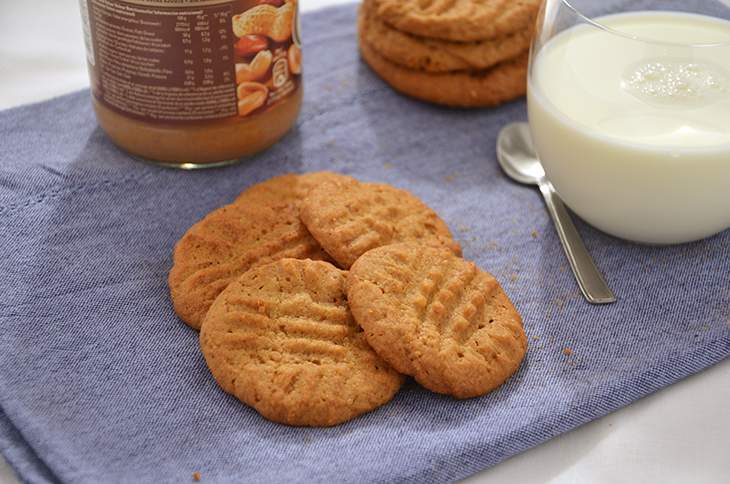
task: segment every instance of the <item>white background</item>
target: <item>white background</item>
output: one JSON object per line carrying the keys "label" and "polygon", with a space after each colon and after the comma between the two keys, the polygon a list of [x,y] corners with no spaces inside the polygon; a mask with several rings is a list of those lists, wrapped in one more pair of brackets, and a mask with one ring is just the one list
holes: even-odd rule
{"label": "white background", "polygon": [[[677,384],[611,415],[551,441],[471,478],[473,483],[620,483],[627,482],[654,483],[730,483],[730,360]],[[0,0],[0,109],[43,100],[82,88],[88,84],[77,0]],[[349,0],[302,0],[303,12]],[[12,471],[0,457],[0,484],[18,482]]]}

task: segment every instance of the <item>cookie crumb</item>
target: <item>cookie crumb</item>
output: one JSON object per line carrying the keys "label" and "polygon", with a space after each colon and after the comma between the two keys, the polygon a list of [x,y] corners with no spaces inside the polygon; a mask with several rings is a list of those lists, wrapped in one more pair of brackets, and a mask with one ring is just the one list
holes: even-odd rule
{"label": "cookie crumb", "polygon": [[537,230],[532,230],[531,235],[533,239],[537,239],[539,236],[539,234]]}
{"label": "cookie crumb", "polygon": [[383,168],[386,170],[390,170],[394,168],[394,166],[392,163],[388,162],[384,162],[383,164]]}
{"label": "cookie crumb", "polygon": [[471,230],[470,227],[463,225],[462,225],[457,228],[458,232],[463,233],[469,232]]}
{"label": "cookie crumb", "polygon": [[192,477],[193,481],[198,482],[201,480],[201,476],[200,472],[196,472],[198,471],[192,473]]}
{"label": "cookie crumb", "polygon": [[455,181],[455,175],[451,174],[444,177],[444,179],[447,183],[451,183]]}
{"label": "cookie crumb", "polygon": [[514,283],[515,282],[518,280],[518,274],[516,273],[512,273],[510,276],[510,281]]}
{"label": "cookie crumb", "polygon": [[533,335],[532,338],[534,341],[538,341],[540,340],[540,336],[538,335]]}
{"label": "cookie crumb", "polygon": [[484,246],[484,250],[491,251],[496,251],[500,248],[496,241],[491,241],[486,245]]}
{"label": "cookie crumb", "polygon": [[570,356],[573,352],[571,348],[569,347],[565,347],[564,349],[563,347],[562,353],[567,356]]}

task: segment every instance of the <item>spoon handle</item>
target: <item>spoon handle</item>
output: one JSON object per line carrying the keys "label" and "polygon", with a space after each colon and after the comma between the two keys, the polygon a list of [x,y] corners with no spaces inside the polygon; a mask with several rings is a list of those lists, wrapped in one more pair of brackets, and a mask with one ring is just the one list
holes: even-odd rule
{"label": "spoon handle", "polygon": [[585,246],[564,204],[549,181],[543,181],[539,185],[549,212],[555,226],[564,250],[581,291],[588,302],[594,304],[606,304],[615,302],[616,298],[603,277]]}

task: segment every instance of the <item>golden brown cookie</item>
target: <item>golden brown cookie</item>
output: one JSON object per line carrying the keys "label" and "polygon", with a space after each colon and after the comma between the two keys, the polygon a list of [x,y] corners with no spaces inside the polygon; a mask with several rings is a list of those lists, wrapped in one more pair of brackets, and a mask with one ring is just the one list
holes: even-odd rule
{"label": "golden brown cookie", "polygon": [[421,246],[411,243],[382,247],[366,253],[352,266],[348,280],[348,300],[355,319],[362,327],[371,346],[400,373],[414,376],[419,383],[430,390],[460,398],[469,398],[485,394],[503,383],[517,370],[526,352],[527,342],[520,316],[494,277],[446,250]]}
{"label": "golden brown cookie", "polygon": [[235,203],[240,204],[267,204],[298,203],[314,188],[325,183],[333,183],[350,182],[355,179],[348,176],[326,171],[301,174],[288,174],[275,177],[254,185],[240,194]]}
{"label": "golden brown cookie", "polygon": [[274,178],[250,188],[239,197],[234,204],[218,209],[190,228],[177,244],[173,256],[173,266],[169,276],[169,284],[175,311],[184,322],[195,329],[199,329],[206,312],[217,296],[234,279],[256,265],[287,257],[330,260],[300,221],[299,213],[301,200],[309,190],[320,183],[353,179],[328,172],[320,172],[301,175],[286,175]]}
{"label": "golden brown cookie", "polygon": [[396,64],[413,69],[429,72],[447,72],[463,70],[482,70],[487,69],[501,62],[518,56],[529,49],[533,28],[521,30],[509,35],[492,40],[476,42],[452,42],[416,36],[402,32],[391,27],[374,14],[372,4],[374,0],[364,0],[359,15],[359,27],[360,37],[379,54],[386,59]]}
{"label": "golden brown cookie", "polygon": [[301,219],[314,237],[331,257],[343,268],[348,268],[364,253],[374,248],[394,243],[418,240],[447,247],[455,253],[460,254],[462,249],[453,239],[447,226],[434,211],[412,194],[385,184],[363,183],[354,180],[344,183],[325,183],[312,190],[303,201],[301,208]]}
{"label": "golden brown cookie", "polygon": [[378,356],[367,343],[362,331],[352,318],[345,295],[346,273],[325,262],[306,260],[283,259],[273,263],[254,268],[233,282],[214,303],[205,319],[200,336],[202,352],[213,376],[224,390],[255,409],[266,418],[281,423],[300,426],[329,426],[344,422],[385,404],[396,394],[403,378]]}
{"label": "golden brown cookie", "polygon": [[390,25],[399,30],[420,36],[460,42],[490,40],[519,31],[530,29],[540,6],[541,0],[374,0],[378,16]]}
{"label": "golden brown cookie", "polygon": [[406,95],[425,101],[453,107],[492,107],[523,96],[526,91],[528,54],[526,53],[512,60],[501,63],[485,71],[442,73],[429,73],[400,66],[386,59],[379,54],[368,44],[361,39],[360,48],[363,58],[380,77],[398,91]]}

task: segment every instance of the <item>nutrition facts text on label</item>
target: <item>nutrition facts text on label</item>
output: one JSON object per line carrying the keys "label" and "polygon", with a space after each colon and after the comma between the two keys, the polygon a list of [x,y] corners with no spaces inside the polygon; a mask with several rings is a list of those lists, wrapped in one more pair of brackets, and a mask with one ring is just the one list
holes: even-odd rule
{"label": "nutrition facts text on label", "polygon": [[183,121],[217,119],[235,116],[237,112],[235,73],[232,50],[231,5],[213,1],[165,2],[124,2],[104,0],[89,0],[90,18],[95,34],[93,41],[96,60],[97,97],[110,107],[142,119],[164,121]]}

